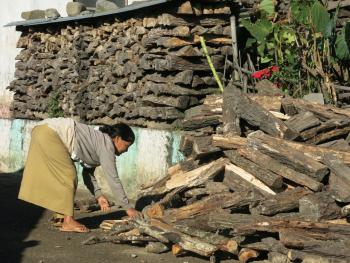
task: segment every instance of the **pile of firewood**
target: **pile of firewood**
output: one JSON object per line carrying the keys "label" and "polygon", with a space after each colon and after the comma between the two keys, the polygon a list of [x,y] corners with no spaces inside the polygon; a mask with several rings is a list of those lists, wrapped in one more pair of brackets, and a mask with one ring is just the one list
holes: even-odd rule
{"label": "pile of firewood", "polygon": [[86,20],[80,24],[73,22],[71,24],[63,23],[53,26],[47,25],[34,26],[29,28],[20,28],[23,32],[16,46],[22,49],[17,58],[15,79],[8,88],[15,92],[12,106],[13,118],[37,119],[46,118],[52,108],[67,117],[71,116],[91,124],[110,124],[122,121],[135,126],[163,128],[172,128],[171,124],[184,117],[184,110],[199,104],[206,95],[218,92],[216,84],[200,44],[200,36],[204,37],[214,66],[222,79],[225,66],[228,73],[228,60],[232,60],[232,47],[230,17],[233,11],[239,14],[249,11],[249,2],[247,8],[232,1],[203,1],[171,1],[160,7],[122,15],[115,17],[109,16]]}
{"label": "pile of firewood", "polygon": [[349,144],[345,139],[349,131],[349,113],[345,110],[272,95],[269,100],[281,101],[279,109],[273,102],[266,103],[266,96],[248,96],[229,86],[225,91],[223,101],[218,97],[208,97],[207,102],[212,101],[211,107],[204,103],[202,110],[210,114],[193,118],[222,115],[221,124],[204,121],[209,127],[221,125],[223,134],[208,135],[202,126],[199,131],[184,134],[179,148],[186,158],[175,166],[169,168],[167,176],[158,181],[145,186],[136,205],[145,205],[142,211],[143,217],[132,220],[118,220],[104,221],[100,226],[109,232],[102,237],[94,236],[88,239],[85,244],[110,241],[118,243],[127,242],[147,245],[147,251],[157,253],[171,249],[174,255],[181,255],[192,252],[215,260],[216,256],[234,258],[242,262],[255,260],[261,262],[345,262],[350,262],[350,226],[346,219],[350,212],[350,154],[344,146]]}

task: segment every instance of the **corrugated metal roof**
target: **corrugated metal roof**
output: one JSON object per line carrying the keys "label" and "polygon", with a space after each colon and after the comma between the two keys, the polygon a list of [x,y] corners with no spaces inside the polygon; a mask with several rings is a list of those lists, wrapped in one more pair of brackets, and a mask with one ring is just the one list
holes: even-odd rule
{"label": "corrugated metal roof", "polygon": [[119,9],[108,12],[95,13],[91,14],[71,17],[62,17],[55,19],[36,19],[21,21],[12,22],[5,25],[5,27],[14,26],[21,26],[26,27],[38,25],[53,24],[74,21],[79,21],[94,18],[116,15],[130,12],[146,8],[163,4],[174,0],[151,0],[151,1],[136,3]]}

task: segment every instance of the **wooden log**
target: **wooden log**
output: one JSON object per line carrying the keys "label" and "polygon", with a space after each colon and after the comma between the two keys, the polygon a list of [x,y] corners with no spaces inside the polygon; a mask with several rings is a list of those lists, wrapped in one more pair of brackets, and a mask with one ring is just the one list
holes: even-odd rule
{"label": "wooden log", "polygon": [[321,121],[317,118],[315,117],[313,113],[309,112],[302,112],[300,113],[295,115],[291,118],[289,119],[285,122],[287,126],[294,130],[298,132],[302,132],[303,131],[320,125],[321,123]]}
{"label": "wooden log", "polygon": [[346,136],[348,135],[350,131],[350,127],[344,127],[346,128],[334,129],[334,130],[319,134],[310,139],[305,142],[313,144],[318,144],[335,139]]}
{"label": "wooden log", "polygon": [[[280,242],[274,238],[270,237],[266,237],[268,238],[262,238],[261,241],[257,242],[245,242],[241,244],[240,245],[240,246],[252,249],[259,251],[266,251],[270,252],[275,253],[279,253],[285,255],[287,255],[288,251],[288,249]],[[270,258],[270,253],[269,254],[269,260]]]}
{"label": "wooden log", "polygon": [[229,164],[225,166],[225,169],[229,170],[233,172],[238,175],[258,189],[272,195],[273,195],[277,194],[270,188],[265,184],[251,174],[247,172],[241,168],[237,166],[232,164]]}
{"label": "wooden log", "polygon": [[184,249],[198,254],[207,257],[211,255],[218,250],[217,246],[204,242],[198,238],[192,237],[179,231],[174,227],[169,224],[163,222],[159,220],[153,219],[150,222],[150,226],[158,229],[163,232],[163,235],[167,236],[167,238],[173,242],[178,244]]}
{"label": "wooden log", "polygon": [[247,145],[247,139],[243,137],[237,136],[232,136],[226,137],[219,135],[213,135],[213,145],[225,149],[237,149],[248,146]]}
{"label": "wooden log", "polygon": [[167,181],[165,185],[166,189],[170,190],[179,187],[183,186],[190,187],[196,186],[202,184],[216,176],[219,173],[224,170],[224,166],[228,161],[224,157],[207,164],[199,167],[191,171],[180,174],[175,174]]}
{"label": "wooden log", "polygon": [[277,194],[277,195],[269,197],[263,200],[261,200],[254,204],[250,207],[250,211],[252,214],[269,215],[269,216],[284,212],[289,212],[295,210],[299,208],[299,200],[306,195],[310,194],[312,192],[303,188],[297,187],[297,188]]}
{"label": "wooden log", "polygon": [[280,144],[275,138],[265,135],[262,131],[258,131],[252,133],[248,135],[248,146],[249,146],[265,153],[282,163],[285,164],[302,173],[304,173],[310,176],[317,181],[321,181],[329,172],[328,168],[324,165],[315,160],[304,152],[299,151],[292,147],[288,146],[288,144]]}
{"label": "wooden log", "polygon": [[245,192],[240,192],[219,194],[211,195],[189,205],[184,206],[179,208],[169,209],[165,211],[164,220],[168,222],[176,222],[181,220],[195,217],[209,213],[209,212],[219,208],[228,208],[233,209],[245,207],[260,198],[260,195],[258,195],[253,191],[249,191]]}
{"label": "wooden log", "polygon": [[197,47],[195,47],[188,45],[189,46],[185,46],[182,48],[173,53],[171,53],[169,54],[177,56],[182,57],[198,57],[203,56],[203,55]]}
{"label": "wooden log", "polygon": [[309,253],[323,257],[326,257],[332,259],[346,259],[350,258],[350,253],[348,247],[350,242],[338,242],[333,240],[331,241],[321,241],[311,238],[305,238],[305,231],[286,230],[282,230],[280,233],[280,239],[282,243],[286,246],[293,248],[302,248],[303,252]]}
{"label": "wooden log", "polygon": [[185,254],[185,250],[178,244],[173,244],[172,247],[172,254],[175,256],[180,256],[184,254]]}
{"label": "wooden log", "polygon": [[180,109],[186,109],[188,106],[190,100],[189,96],[185,96],[171,97],[163,96],[145,95],[147,96],[143,96],[141,100],[146,103],[148,103],[158,105],[164,105],[174,107]]}
{"label": "wooden log", "polygon": [[310,177],[304,174],[298,172],[280,163],[269,156],[262,153],[258,151],[253,149],[245,148],[246,139],[241,137],[234,137],[226,138],[217,136],[213,136],[213,145],[221,147],[225,146],[229,148],[238,149],[239,147],[239,153],[246,158],[250,160],[260,166],[264,167],[268,162],[269,166],[267,168],[271,171],[287,179],[296,183],[307,187],[315,191],[319,191],[323,186],[322,184],[314,180]]}
{"label": "wooden log", "polygon": [[[171,55],[167,55],[163,58],[154,59],[152,63],[154,69],[158,71],[178,71],[189,70],[206,71],[210,71],[209,64],[205,58],[197,58],[191,60],[187,58]],[[219,70],[224,68],[224,57],[221,55],[215,55],[211,57],[214,67]]]}
{"label": "wooden log", "polygon": [[158,16],[157,20],[157,24],[165,26],[193,26],[196,24],[202,26],[210,26],[221,25],[225,25],[229,24],[229,18],[225,17],[221,15],[218,15],[205,18],[199,18],[199,19],[191,17],[181,17],[170,15],[172,14],[163,13],[162,15]]}
{"label": "wooden log", "polygon": [[195,130],[206,127],[211,126],[216,126],[220,124],[221,122],[221,116],[219,115],[212,115],[210,116],[197,116],[187,120],[183,120],[181,124],[183,129],[186,130]]}
{"label": "wooden log", "polygon": [[345,109],[342,109],[332,106],[321,105],[321,104],[309,102],[305,100],[299,99],[284,98],[282,101],[282,106],[287,105],[292,105],[299,111],[308,111],[312,112],[312,113],[323,121],[334,119],[339,119],[343,118],[348,119],[350,116],[350,112]]}
{"label": "wooden log", "polygon": [[327,165],[330,168],[331,172],[329,179],[329,189],[335,199],[341,202],[350,202],[350,194],[348,190],[350,187],[350,180],[349,176],[350,168],[346,165],[340,159],[335,156],[331,154],[326,154],[324,157],[323,163]]}
{"label": "wooden log", "polygon": [[158,96],[161,95],[173,95],[177,96],[182,95],[186,96],[187,95],[191,95],[196,96],[201,95],[201,92],[194,90],[186,88],[181,87],[173,84],[166,83],[157,83],[150,81],[146,81],[143,87],[142,88],[142,93],[145,94],[153,93]]}
{"label": "wooden log", "polygon": [[234,96],[236,96],[233,86],[229,86],[224,89],[223,102],[222,108],[223,114],[223,131],[224,135],[236,135],[241,136],[240,119],[235,110],[234,100]]}
{"label": "wooden log", "polygon": [[236,114],[239,118],[244,119],[248,123],[253,126],[257,127],[261,130],[273,136],[288,139],[295,139],[298,135],[297,133],[290,129],[280,120],[275,117],[258,104],[254,102],[250,99],[238,89],[234,89],[232,94],[234,110]]}
{"label": "wooden log", "polygon": [[238,256],[239,260],[240,263],[245,263],[254,258],[257,258],[259,256],[259,252],[255,250],[247,248],[242,248],[240,251]]}
{"label": "wooden log", "polygon": [[194,160],[202,158],[221,152],[221,149],[218,147],[212,146],[212,137],[210,136],[202,136],[200,137],[194,137],[193,143],[192,154],[191,154]]}
{"label": "wooden log", "polygon": [[237,151],[230,150],[224,152],[225,156],[234,164],[238,166],[254,176],[258,179],[264,183],[269,187],[274,190],[278,190],[282,188],[283,182],[282,177],[268,170],[261,166],[259,166],[253,162],[247,159],[240,155]]}
{"label": "wooden log", "polygon": [[322,124],[318,126],[304,131],[300,133],[300,137],[305,141],[311,140],[316,136],[326,132],[331,131],[334,129],[340,129],[349,126],[350,123],[349,120],[345,119],[334,119],[330,120],[325,121],[327,122],[320,123]]}
{"label": "wooden log", "polygon": [[[236,191],[249,191],[253,189],[256,189],[258,192],[259,190],[259,189],[255,187],[247,181],[242,178],[242,177],[238,175],[234,172],[228,169],[225,169],[224,179],[223,180],[223,184],[230,188],[231,190]],[[261,193],[267,195],[265,194],[270,195],[262,191]]]}
{"label": "wooden log", "polygon": [[342,217],[341,208],[338,206],[333,198],[331,198],[330,194],[324,192],[314,193],[314,194],[302,197],[299,201],[299,211],[305,218],[313,221],[328,220],[340,218]]}
{"label": "wooden log", "polygon": [[350,147],[348,142],[344,139],[337,139],[339,140],[335,140],[328,142],[320,144],[317,146],[323,147],[330,148],[334,150],[346,151],[350,150]]}
{"label": "wooden log", "polygon": [[218,246],[221,250],[226,251],[233,254],[237,254],[238,252],[238,245],[236,240],[225,237],[218,234],[215,234],[201,230],[191,227],[177,224],[173,226],[175,227],[175,228],[183,233],[196,237],[205,242],[208,243]]}

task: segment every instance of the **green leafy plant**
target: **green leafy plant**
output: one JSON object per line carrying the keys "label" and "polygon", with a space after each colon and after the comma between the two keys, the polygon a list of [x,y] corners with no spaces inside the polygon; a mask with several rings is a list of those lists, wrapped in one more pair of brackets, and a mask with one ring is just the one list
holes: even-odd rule
{"label": "green leafy plant", "polygon": [[59,103],[60,96],[58,92],[56,91],[52,92],[51,91],[49,98],[47,109],[48,114],[50,118],[60,117],[64,117],[64,113]]}
{"label": "green leafy plant", "polygon": [[251,36],[247,41],[246,48],[249,52],[255,51],[258,57],[259,67],[266,68],[274,65],[279,67],[279,71],[274,73],[272,77],[273,81],[279,82],[284,89],[290,94],[297,97],[310,92],[322,92],[327,102],[331,103],[335,103],[337,99],[333,82],[339,82],[343,83],[347,81],[344,74],[345,61],[349,60],[350,56],[350,27],[349,23],[340,31],[336,31],[336,22],[338,15],[338,8],[332,15],[328,13],[326,7],[316,0],[292,0],[288,19],[279,20],[274,12],[276,3],[272,0],[263,0],[259,6],[260,10],[255,19],[245,19],[240,21],[243,26],[247,29]]}

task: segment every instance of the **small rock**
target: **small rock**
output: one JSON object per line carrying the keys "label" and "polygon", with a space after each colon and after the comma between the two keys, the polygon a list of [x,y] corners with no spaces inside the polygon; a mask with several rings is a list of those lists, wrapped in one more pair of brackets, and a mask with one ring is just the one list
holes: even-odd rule
{"label": "small rock", "polygon": [[68,2],[66,6],[66,11],[68,16],[76,16],[80,14],[81,12],[86,10],[86,8],[82,3],[76,2]]}
{"label": "small rock", "polygon": [[45,12],[46,11],[42,10],[37,9],[37,10],[28,11],[24,12],[21,13],[21,17],[26,20],[37,19],[44,19],[45,17]]}
{"label": "small rock", "polygon": [[63,246],[57,245],[56,244],[55,248],[61,248]]}
{"label": "small rock", "polygon": [[302,98],[305,100],[312,102],[314,102],[324,105],[324,98],[322,93],[310,93],[306,95]]}
{"label": "small rock", "polygon": [[82,11],[79,15],[83,16],[84,15],[91,15],[94,13],[90,10],[84,10],[86,11]]}
{"label": "small rock", "polygon": [[48,9],[45,10],[45,14],[46,18],[51,18],[56,19],[54,18],[59,18],[60,16],[59,12],[56,10],[58,9],[52,8]]}
{"label": "small rock", "polygon": [[133,258],[136,258],[138,256],[135,254],[131,254],[132,259]]}
{"label": "small rock", "polygon": [[96,5],[96,12],[105,12],[109,11],[116,10],[119,8],[116,4],[107,0],[97,0]]}

